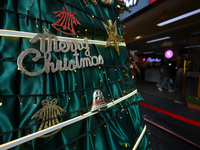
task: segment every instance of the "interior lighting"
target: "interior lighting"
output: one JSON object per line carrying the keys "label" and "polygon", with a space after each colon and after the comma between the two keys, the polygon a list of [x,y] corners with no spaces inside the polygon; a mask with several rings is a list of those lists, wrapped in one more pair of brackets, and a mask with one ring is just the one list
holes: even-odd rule
{"label": "interior lighting", "polygon": [[187,49],[188,48],[195,48],[200,47],[200,45],[196,45],[192,46],[188,46],[184,47]]}
{"label": "interior lighting", "polygon": [[163,53],[155,53],[155,55],[161,55],[165,53]]}
{"label": "interior lighting", "polygon": [[138,50],[132,50],[132,52],[138,52]]}
{"label": "interior lighting", "polygon": [[199,32],[194,32],[190,34],[192,35],[199,34],[200,32],[199,30]]}
{"label": "interior lighting", "polygon": [[171,37],[169,36],[161,38],[148,41],[145,43],[151,43],[163,40],[168,39]]}
{"label": "interior lighting", "polygon": [[173,55],[173,51],[171,50],[167,50],[165,53],[165,57],[169,59],[170,57],[171,59]]}
{"label": "interior lighting", "polygon": [[[16,31],[10,30],[6,30],[0,29],[0,36],[18,37],[31,38],[32,38],[38,34],[36,33],[28,32]],[[74,38],[59,36],[57,36],[58,40],[61,41],[66,41],[73,42],[74,40],[75,39],[76,39],[77,42],[82,42],[84,39]],[[88,44],[102,45],[106,45],[107,41],[92,40],[88,40]],[[119,42],[119,46],[125,46],[127,45],[123,42]]]}
{"label": "interior lighting", "polygon": [[179,16],[168,20],[160,23],[156,25],[159,26],[163,26],[174,22],[185,18],[189,17],[198,13],[200,13],[200,9],[196,9],[198,10],[195,10],[185,14]]}
{"label": "interior lighting", "polygon": [[142,62],[146,62],[146,57],[143,57],[142,60]]}
{"label": "interior lighting", "polygon": [[139,39],[143,36],[138,36],[136,37],[135,38],[135,39]]}
{"label": "interior lighting", "polygon": [[142,53],[144,54],[149,54],[154,53],[154,51],[151,51],[147,52]]}

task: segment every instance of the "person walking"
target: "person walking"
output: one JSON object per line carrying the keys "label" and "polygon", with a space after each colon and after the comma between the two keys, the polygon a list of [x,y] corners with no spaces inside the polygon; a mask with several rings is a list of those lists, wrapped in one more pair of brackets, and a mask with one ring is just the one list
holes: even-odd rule
{"label": "person walking", "polygon": [[164,68],[164,64],[165,64],[163,60],[161,63],[161,66],[159,70],[161,78],[160,79],[160,80],[156,85],[159,87],[163,81],[163,76]]}
{"label": "person walking", "polygon": [[176,85],[176,78],[178,69],[179,69],[176,64],[176,60],[174,58],[173,60],[170,67],[170,76],[173,82],[173,89],[176,90],[177,90]]}
{"label": "person walking", "polygon": [[171,63],[169,59],[164,65],[163,77],[163,81],[162,82],[159,86],[158,89],[159,91],[163,91],[163,89],[162,89],[164,85],[167,85],[168,89],[168,92],[174,92],[174,90],[172,90],[169,80],[170,78],[170,69]]}

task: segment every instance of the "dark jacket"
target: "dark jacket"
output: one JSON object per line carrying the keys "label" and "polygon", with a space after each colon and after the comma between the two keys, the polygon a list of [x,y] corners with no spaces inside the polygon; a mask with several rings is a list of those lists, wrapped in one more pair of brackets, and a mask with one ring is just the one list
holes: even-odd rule
{"label": "dark jacket", "polygon": [[177,74],[178,69],[179,69],[176,65],[176,61],[172,61],[170,67],[169,65],[170,76],[176,76]]}
{"label": "dark jacket", "polygon": [[168,62],[164,64],[164,67],[163,76],[170,76],[170,72],[169,63]]}

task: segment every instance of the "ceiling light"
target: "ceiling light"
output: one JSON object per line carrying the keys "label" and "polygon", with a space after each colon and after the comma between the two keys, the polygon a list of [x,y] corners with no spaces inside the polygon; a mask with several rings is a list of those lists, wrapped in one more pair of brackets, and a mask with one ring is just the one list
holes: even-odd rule
{"label": "ceiling light", "polygon": [[160,23],[156,25],[159,26],[163,26],[174,22],[188,17],[194,15],[198,13],[200,13],[200,9],[196,9],[198,10],[195,10],[185,14],[179,16],[168,20]]}
{"label": "ceiling light", "polygon": [[199,32],[194,32],[190,34],[192,35],[199,34],[200,32],[199,30]]}
{"label": "ceiling light", "polygon": [[141,38],[141,36],[137,36],[137,37],[134,38],[137,39]]}
{"label": "ceiling light", "polygon": [[162,53],[155,53],[155,55],[160,55],[164,54],[164,52]]}
{"label": "ceiling light", "polygon": [[143,57],[142,60],[142,62],[146,62],[146,57]]}
{"label": "ceiling light", "polygon": [[132,50],[132,52],[138,52],[138,50]]}
{"label": "ceiling light", "polygon": [[184,47],[187,49],[188,48],[195,48],[200,47],[200,45],[196,45],[192,46],[188,46]]}
{"label": "ceiling light", "polygon": [[169,36],[161,38],[148,41],[145,43],[150,43],[159,41],[163,40],[168,39],[171,37]]}
{"label": "ceiling light", "polygon": [[142,53],[144,54],[149,54],[154,53],[154,51],[151,51],[147,52]]}

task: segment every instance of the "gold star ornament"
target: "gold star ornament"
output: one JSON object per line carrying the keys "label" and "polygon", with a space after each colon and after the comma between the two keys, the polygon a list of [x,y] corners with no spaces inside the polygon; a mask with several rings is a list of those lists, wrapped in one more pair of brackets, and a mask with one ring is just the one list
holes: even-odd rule
{"label": "gold star ornament", "polygon": [[108,47],[114,45],[114,46],[117,51],[118,55],[120,55],[119,50],[119,42],[121,42],[125,40],[117,34],[117,24],[115,20],[114,24],[112,24],[112,20],[108,20],[108,22],[109,26],[107,26],[104,22],[103,24],[108,34],[108,36],[109,36],[105,47]]}

